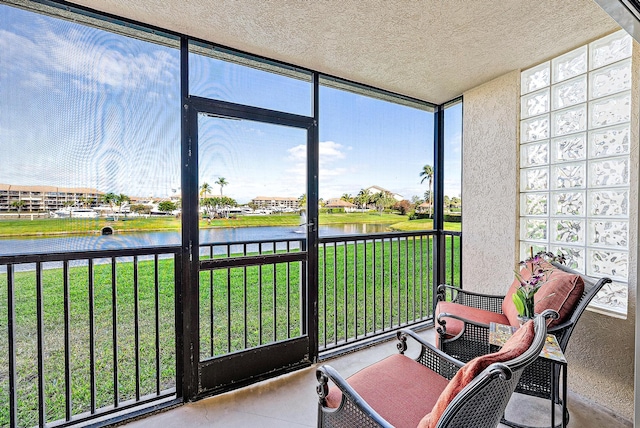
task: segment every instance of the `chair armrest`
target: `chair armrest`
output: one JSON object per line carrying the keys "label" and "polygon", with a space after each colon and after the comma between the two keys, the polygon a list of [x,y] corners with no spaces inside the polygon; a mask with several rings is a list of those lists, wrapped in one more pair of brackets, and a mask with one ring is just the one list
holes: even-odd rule
{"label": "chair armrest", "polygon": [[467,328],[467,324],[472,325],[480,328],[484,328],[489,329],[490,325],[470,320],[465,318],[454,314],[444,312],[439,314],[436,321],[441,326],[436,328],[439,333],[441,328],[444,330],[443,333],[446,332],[446,320],[443,318],[449,318],[456,319],[464,323],[462,330],[463,333]]}
{"label": "chair armrest", "polygon": [[558,324],[547,328],[547,333],[556,335],[561,333],[568,328],[574,325],[574,322],[570,319]]}
{"label": "chair armrest", "polygon": [[[490,325],[471,320],[465,318],[454,314],[446,313],[440,313],[436,320],[437,324],[436,331],[440,337],[440,345],[444,351],[449,352],[450,350],[445,346],[446,344],[460,340],[463,342],[484,342],[488,341]],[[447,318],[461,321],[463,324],[462,328],[458,334],[454,336],[447,335]]]}
{"label": "chair armrest", "polygon": [[399,341],[397,347],[402,355],[407,349],[407,337],[410,337],[421,346],[420,354],[414,359],[419,363],[446,378],[450,380],[465,363],[449,355],[423,339],[410,329],[403,329],[397,332],[397,337]]}
{"label": "chair armrest", "polygon": [[[319,399],[319,414],[318,427],[325,427],[325,418],[328,426],[333,426],[330,419],[337,418],[347,426],[351,423],[353,427],[357,424],[366,424],[366,419],[381,427],[386,428],[393,428],[393,426],[375,411],[347,382],[335,369],[328,365],[323,365],[317,369],[316,374],[318,382],[316,389]],[[342,400],[340,404],[337,408],[332,408],[326,407],[326,398],[329,392],[328,379],[342,392]]]}
{"label": "chair armrest", "polygon": [[446,292],[449,291],[452,296],[452,302],[471,307],[502,313],[502,303],[505,297],[504,295],[493,295],[474,292],[461,289],[445,284],[440,284],[437,289],[437,300],[442,301],[446,300]]}
{"label": "chair armrest", "polygon": [[546,332],[555,336],[559,345],[563,352],[565,351],[572,332],[575,326],[575,322],[571,317],[569,319],[561,323],[548,328]]}
{"label": "chair armrest", "polygon": [[[477,356],[484,355],[491,352],[489,342],[489,325],[478,322],[472,321],[456,315],[447,313],[439,313],[437,320],[437,332],[439,336],[439,345],[441,350],[463,361],[469,361]],[[463,323],[461,330],[455,336],[447,333],[447,319],[455,319]]]}

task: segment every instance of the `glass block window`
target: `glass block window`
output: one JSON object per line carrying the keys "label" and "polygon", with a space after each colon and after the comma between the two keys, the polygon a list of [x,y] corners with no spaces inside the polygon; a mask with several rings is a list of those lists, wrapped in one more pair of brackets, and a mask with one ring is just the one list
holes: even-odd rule
{"label": "glass block window", "polygon": [[631,68],[632,39],[625,31],[619,31],[521,73],[520,170],[520,259],[540,250],[562,252],[567,257],[570,267],[594,277],[608,276],[614,280],[613,284],[606,286],[592,302],[592,308],[626,315],[629,265],[629,170],[630,166]]}

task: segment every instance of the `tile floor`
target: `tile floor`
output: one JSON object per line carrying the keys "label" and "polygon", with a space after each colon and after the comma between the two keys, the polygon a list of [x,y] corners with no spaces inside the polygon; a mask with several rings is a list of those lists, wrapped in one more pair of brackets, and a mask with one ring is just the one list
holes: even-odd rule
{"label": "tile floor", "polygon": [[[235,391],[184,405],[125,424],[126,428],[228,427],[293,428],[312,427],[316,426],[317,404],[315,369],[311,367]],[[632,426],[629,422],[615,418],[605,412],[594,411],[594,406],[570,394],[568,403],[570,414],[569,428],[626,428]],[[322,362],[334,367],[345,377],[370,364],[396,352],[395,341],[389,341],[363,350]],[[507,418],[511,414],[514,420],[526,420],[529,424],[542,426],[550,424],[548,401],[515,394],[507,409]],[[429,340],[433,339],[433,330],[428,330],[420,334]]]}

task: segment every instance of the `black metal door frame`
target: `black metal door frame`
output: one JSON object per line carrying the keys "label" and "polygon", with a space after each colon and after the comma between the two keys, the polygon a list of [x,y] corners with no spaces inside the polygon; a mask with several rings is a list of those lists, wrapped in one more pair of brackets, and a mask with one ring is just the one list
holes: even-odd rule
{"label": "black metal door frame", "polygon": [[[182,369],[178,370],[178,383],[182,383],[182,393],[185,401],[240,387],[256,381],[308,366],[317,359],[317,315],[316,310],[317,290],[314,285],[317,271],[318,163],[317,122],[314,118],[221,101],[186,95],[183,91],[182,210],[182,291],[180,295],[180,309],[182,313],[181,338],[178,349],[182,349]],[[303,321],[301,337],[252,349],[243,354],[238,353],[200,362],[199,335],[199,275],[202,263],[199,259],[198,195],[198,118],[200,112],[222,118],[247,120],[302,129],[307,131],[307,167],[308,171],[307,188],[307,243],[301,254],[291,256],[305,265],[303,279]]]}

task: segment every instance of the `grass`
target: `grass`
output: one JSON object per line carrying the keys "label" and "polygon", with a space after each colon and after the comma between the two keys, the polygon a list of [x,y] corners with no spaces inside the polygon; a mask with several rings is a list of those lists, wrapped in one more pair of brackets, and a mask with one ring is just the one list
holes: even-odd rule
{"label": "grass", "polygon": [[109,221],[104,218],[94,219],[54,219],[37,219],[31,220],[27,218],[6,220],[0,220],[0,237],[34,237],[43,236],[99,234],[104,226],[110,226],[117,232],[131,232],[168,230],[180,230],[180,221],[172,217],[160,217],[144,218],[139,217],[121,221]]}
{"label": "grass", "polygon": [[[0,238],[38,237],[64,235],[75,235],[100,234],[103,227],[108,226],[112,227],[116,233],[129,232],[162,231],[179,231],[181,227],[181,220],[171,216],[146,218],[142,217],[129,218],[125,221],[109,221],[104,218],[94,219],[38,219],[30,220],[26,215],[23,219],[0,220]],[[391,224],[390,229],[398,231],[432,230],[432,220],[422,219],[409,221],[408,216],[395,213],[368,213],[320,213],[319,220],[321,225],[353,223],[374,224]],[[202,220],[198,223],[201,229],[216,227],[247,227],[270,226],[298,226],[300,222],[300,216],[296,214],[276,214],[272,215],[240,216],[234,218],[224,219]],[[461,223],[445,223],[445,230],[460,231]]]}
{"label": "grass", "polygon": [[[131,257],[117,262],[115,285],[112,281],[111,264],[96,264],[93,273],[94,333],[90,331],[90,303],[89,270],[87,266],[70,267],[68,272],[71,393],[72,413],[77,414],[91,410],[90,337],[95,340],[95,404],[97,408],[114,404],[114,358],[118,369],[118,401],[135,398],[138,379],[141,396],[156,392],[156,375],[160,374],[160,390],[172,387],[176,379],[175,366],[174,264],[172,259],[160,259],[156,266],[153,261],[139,261],[135,270]],[[319,338],[321,347],[331,346],[348,339],[404,324],[431,315],[433,272],[424,266],[431,266],[432,238],[414,240],[368,243],[320,247],[319,257]],[[201,273],[199,292],[200,318],[200,359],[217,356],[301,335],[301,304],[300,262],[290,262],[262,266],[238,267]],[[38,425],[37,313],[36,272],[16,272],[14,277],[18,408],[20,426]],[[48,422],[63,418],[65,410],[64,315],[64,282],[62,269],[56,267],[42,271],[45,390]],[[7,328],[0,330],[0,401],[0,426],[9,425],[8,359]],[[138,334],[140,373],[136,375],[135,367],[136,321],[134,317],[136,304],[138,308]],[[8,311],[6,299],[0,299],[0,323],[6,325]],[[7,296],[7,274],[0,274],[0,295]],[[459,277],[458,259],[454,265],[447,265],[447,276]],[[160,352],[156,354],[156,304],[159,318],[158,336]],[[447,241],[458,255],[459,238]],[[113,351],[114,324],[117,332],[117,357]],[[159,278],[156,299],[155,275]],[[156,368],[156,357],[160,359],[159,373]],[[114,302],[117,309],[114,322]]]}
{"label": "grass", "polygon": [[432,251],[432,240],[427,238],[423,240],[388,241],[353,245],[344,245],[328,246],[319,256],[321,261],[319,265],[319,341],[321,347],[329,347],[349,340],[410,323],[428,317],[431,313],[433,275],[428,258]]}
{"label": "grass", "polygon": [[[415,220],[408,220],[395,223],[390,226],[390,229],[396,231],[410,231],[429,230],[433,230],[433,220],[429,219],[417,219]],[[458,222],[444,222],[444,230],[451,231],[461,231],[462,224]]]}
{"label": "grass", "polygon": [[201,272],[200,277],[200,360],[299,336],[301,331],[300,284],[300,262],[296,263],[281,263],[269,265],[240,267]]}

